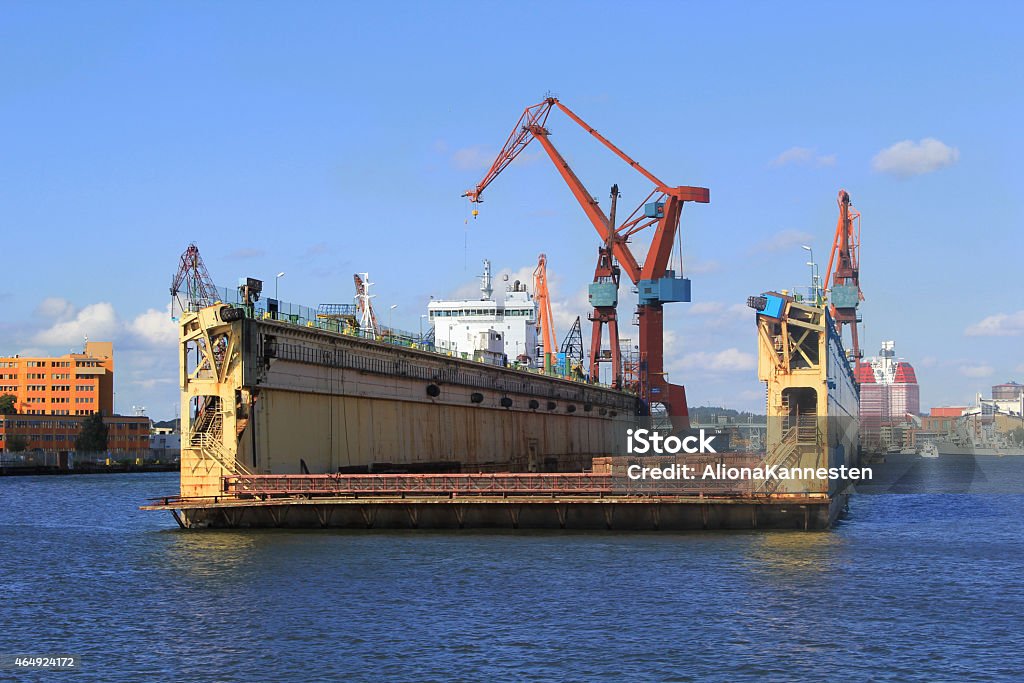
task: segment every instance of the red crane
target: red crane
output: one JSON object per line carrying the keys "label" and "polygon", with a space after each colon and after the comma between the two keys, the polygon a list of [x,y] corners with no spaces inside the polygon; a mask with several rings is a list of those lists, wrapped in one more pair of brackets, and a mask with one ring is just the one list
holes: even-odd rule
{"label": "red crane", "polygon": [[842,189],[838,193],[839,216],[825,279],[825,287],[830,293],[832,315],[841,338],[844,325],[850,327],[852,342],[851,349],[854,366],[859,365],[862,354],[859,344],[857,326],[859,321],[858,306],[864,299],[859,279],[860,239],[860,222],[861,214],[852,206],[848,192]]}
{"label": "red crane", "polygon": [[[481,181],[464,195],[472,202],[480,202],[483,191],[534,139],[538,140],[579,203],[605,245],[640,292],[638,305],[640,372],[638,392],[646,408],[654,404],[663,404],[676,429],[689,427],[684,386],[670,383],[665,379],[663,341],[663,304],[690,300],[690,282],[668,269],[672,246],[678,230],[684,201],[709,202],[708,188],[685,186],[668,186],[591,127],[555,97],[547,97],[542,102],[526,108],[494,162]],[[555,106],[654,185],[654,189],[618,227],[604,212],[552,143],[545,125],[551,111]],[[626,244],[633,235],[651,226],[655,229],[649,250],[641,265]]]}
{"label": "red crane", "polygon": [[189,311],[197,311],[206,306],[212,305],[221,298],[216,287],[213,283],[197,247],[196,243],[190,243],[179,259],[179,267],[172,280],[170,291],[172,298],[172,319],[177,320],[182,313]]}

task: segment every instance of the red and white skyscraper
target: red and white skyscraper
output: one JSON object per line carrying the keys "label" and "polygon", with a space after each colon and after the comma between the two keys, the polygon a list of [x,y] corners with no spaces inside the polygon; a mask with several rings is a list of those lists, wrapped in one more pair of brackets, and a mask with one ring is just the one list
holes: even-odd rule
{"label": "red and white skyscraper", "polygon": [[860,424],[862,444],[867,451],[886,450],[900,444],[893,444],[890,436],[894,428],[907,427],[920,412],[919,388],[914,370],[910,363],[895,357],[894,341],[884,341],[878,357],[868,358],[857,367],[857,378],[860,384]]}

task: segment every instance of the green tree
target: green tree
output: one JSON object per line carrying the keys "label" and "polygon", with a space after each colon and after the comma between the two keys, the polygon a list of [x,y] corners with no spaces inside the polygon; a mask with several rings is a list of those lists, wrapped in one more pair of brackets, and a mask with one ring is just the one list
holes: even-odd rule
{"label": "green tree", "polygon": [[1010,436],[1016,443],[1020,444],[1024,444],[1024,427],[1018,427],[1010,431]]}
{"label": "green tree", "polygon": [[17,414],[16,403],[16,396],[9,394],[0,395],[0,414],[5,415],[13,415]]}
{"label": "green tree", "polygon": [[13,434],[8,436],[6,444],[6,450],[13,453],[26,451],[29,444],[25,436],[17,434]]}
{"label": "green tree", "polygon": [[85,419],[82,424],[81,430],[76,438],[75,445],[76,451],[81,452],[101,452],[107,450],[109,429],[103,421],[101,414],[95,413]]}

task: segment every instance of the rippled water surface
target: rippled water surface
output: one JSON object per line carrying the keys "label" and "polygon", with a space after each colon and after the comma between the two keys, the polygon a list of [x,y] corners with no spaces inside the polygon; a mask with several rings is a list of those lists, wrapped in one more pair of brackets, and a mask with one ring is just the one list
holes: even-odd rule
{"label": "rippled water surface", "polygon": [[[68,653],[82,656],[82,669],[72,680],[134,681],[481,680],[1020,680],[1024,623],[1024,495],[962,494],[858,495],[851,500],[851,517],[832,531],[664,534],[485,532],[180,532],[168,514],[137,511],[146,498],[176,491],[176,473],[0,478],[0,653]],[[0,679],[44,676],[0,670]],[[1007,475],[1024,476],[1024,460]]]}

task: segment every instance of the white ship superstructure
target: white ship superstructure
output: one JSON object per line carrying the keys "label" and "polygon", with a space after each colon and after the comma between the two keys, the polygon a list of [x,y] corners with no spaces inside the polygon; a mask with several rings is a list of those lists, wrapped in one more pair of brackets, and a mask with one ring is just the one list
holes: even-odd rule
{"label": "white ship superstructure", "polygon": [[435,347],[468,359],[478,358],[498,362],[497,355],[503,355],[509,364],[536,366],[538,357],[536,303],[524,284],[517,280],[507,286],[503,301],[494,300],[490,261],[485,260],[481,283],[481,298],[476,300],[433,300],[428,305],[428,317],[434,328]]}

